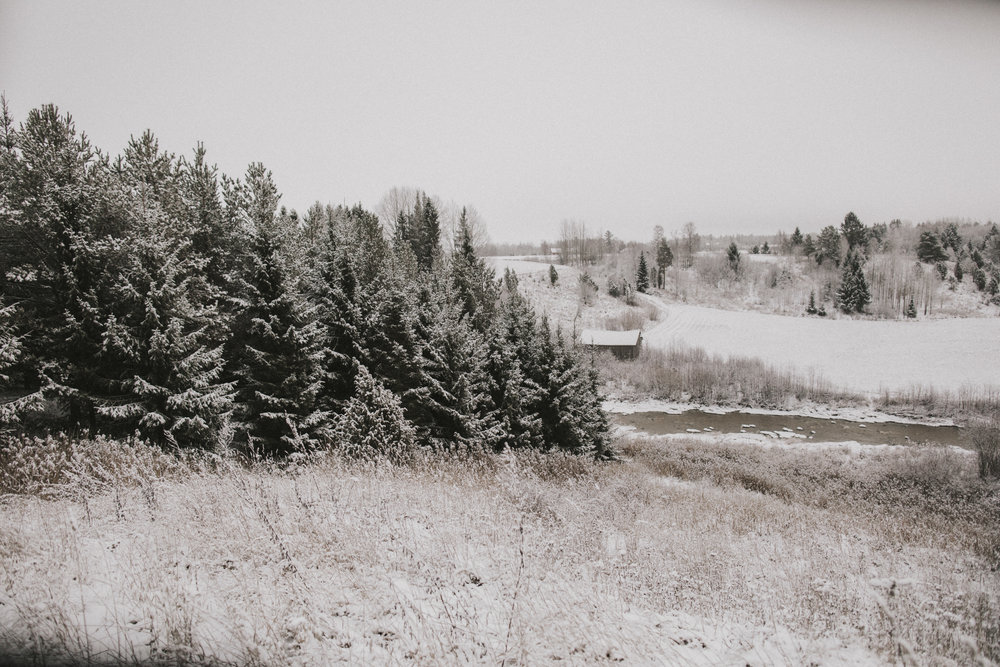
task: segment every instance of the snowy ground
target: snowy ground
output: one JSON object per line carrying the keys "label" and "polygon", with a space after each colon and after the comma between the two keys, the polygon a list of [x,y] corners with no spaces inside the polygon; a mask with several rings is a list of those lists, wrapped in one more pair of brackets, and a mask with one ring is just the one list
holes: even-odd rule
{"label": "snowy ground", "polygon": [[[654,295],[644,295],[644,305],[659,309],[658,319],[644,324],[644,344],[664,348],[677,344],[701,348],[713,354],[756,358],[806,376],[813,372],[842,389],[872,394],[904,391],[918,387],[953,392],[1000,393],[1000,317],[949,318],[908,321],[790,316],[739,310],[728,310],[668,301]],[[578,302],[579,270],[558,264],[559,284],[555,289],[548,287],[548,263],[501,257],[489,259],[500,274],[507,267],[519,274],[523,290],[539,311],[550,315],[568,329],[575,318],[579,326],[600,326],[603,321],[628,309],[621,301],[607,296],[603,285],[593,306],[581,307]]]}
{"label": "snowy ground", "polygon": [[[594,465],[560,459],[436,460],[411,468],[372,468],[320,462],[288,467],[233,467],[101,489],[82,479],[61,488],[56,499],[10,495],[0,499],[0,658],[56,658],[65,650],[81,663],[130,662],[268,664],[608,664],[880,664],[912,646],[918,662],[971,661],[995,652],[988,618],[979,633],[975,614],[996,610],[996,578],[967,545],[974,527],[922,521],[902,531],[868,515],[849,504],[830,509],[745,489],[654,472],[658,460],[679,461],[666,448],[704,447],[715,458],[732,442],[700,438],[652,439],[617,465]],[[921,454],[910,448],[788,449],[753,441],[775,465],[801,454],[807,470],[878,469]],[[757,463],[761,483],[778,484],[782,479]],[[946,625],[931,617],[927,609],[950,619]],[[942,453],[926,450],[936,463]]]}
{"label": "snowy ground", "polygon": [[645,344],[664,348],[677,344],[699,347],[713,354],[753,357],[781,366],[787,366],[803,373],[815,371],[838,387],[863,392],[898,391],[920,386],[956,392],[965,388],[975,390],[1000,384],[1000,318],[939,319],[910,322],[878,320],[809,318],[723,310],[685,304],[672,303],[651,296],[647,299],[661,307],[660,321],[645,332]]}

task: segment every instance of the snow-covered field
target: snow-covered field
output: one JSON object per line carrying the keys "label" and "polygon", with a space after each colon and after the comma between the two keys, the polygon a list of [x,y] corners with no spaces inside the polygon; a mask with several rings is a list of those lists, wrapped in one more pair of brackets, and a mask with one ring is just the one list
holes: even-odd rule
{"label": "snow-covered field", "polygon": [[[712,354],[757,358],[781,368],[788,368],[805,377],[814,372],[837,387],[862,393],[897,392],[919,387],[956,392],[966,389],[973,393],[988,391],[1000,393],[1000,318],[986,317],[921,319],[910,321],[776,315],[744,310],[728,310],[668,301],[653,295],[644,295],[645,303],[659,310],[658,320],[645,323],[644,344],[665,349],[675,344],[701,348]],[[598,326],[606,318],[627,309],[621,301],[606,296],[603,284],[593,307],[578,306],[578,269],[557,265],[561,283],[555,290],[546,287],[549,264],[516,258],[489,258],[498,273],[509,267],[522,276],[521,287],[539,310],[568,325],[574,317],[587,326]]]}
{"label": "snow-covered field", "polygon": [[[350,464],[331,457],[288,465],[241,466],[226,462],[165,473],[140,461],[126,476],[80,475],[49,488],[50,498],[11,493],[0,499],[0,659],[97,664],[573,664],[881,664],[905,653],[909,663],[972,664],[997,657],[997,572],[986,567],[989,533],[996,528],[968,454],[939,448],[834,446],[819,449],[738,436],[722,442],[703,436],[631,439],[622,461],[609,466],[558,456],[492,456],[461,460],[441,456],[403,467]],[[883,477],[891,481],[915,476],[935,485],[960,485],[970,494],[924,496],[887,486],[888,495],[872,498]],[[702,475],[727,465],[741,476],[702,479]],[[909,511],[912,501],[955,504],[953,511],[935,504]]]}
{"label": "snow-covered field", "polygon": [[723,310],[686,304],[668,303],[654,297],[647,297],[661,308],[660,320],[645,333],[646,344],[663,348],[678,344],[700,347],[713,354],[754,357],[804,373],[814,371],[837,386],[861,392],[898,391],[921,386],[950,391],[1000,386],[1000,318],[937,319],[913,321],[808,318]]}

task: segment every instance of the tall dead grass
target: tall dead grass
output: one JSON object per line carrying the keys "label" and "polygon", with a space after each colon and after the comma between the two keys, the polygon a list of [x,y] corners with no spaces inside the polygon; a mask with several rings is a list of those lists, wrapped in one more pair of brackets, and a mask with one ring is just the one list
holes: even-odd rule
{"label": "tall dead grass", "polygon": [[[532,664],[551,661],[716,664],[890,661],[904,645],[917,661],[966,663],[1000,659],[1000,580],[986,538],[997,535],[996,493],[949,450],[917,450],[903,459],[888,452],[859,461],[842,452],[738,449],[689,444],[665,446],[652,441],[625,446],[627,461],[605,465],[566,455],[419,454],[405,467],[379,462],[354,463],[326,453],[281,464],[232,462],[168,471],[153,464],[136,468],[145,484],[73,485],[94,490],[86,497],[47,477],[0,501],[0,655],[23,662],[270,665],[347,663]],[[38,496],[50,484],[61,492]]]}
{"label": "tall dead grass", "polygon": [[753,358],[711,355],[700,348],[676,345],[664,350],[645,347],[636,361],[620,361],[609,355],[601,356],[599,364],[605,378],[622,387],[626,387],[639,394],[667,400],[696,402],[711,405],[734,405],[764,408],[784,408],[803,401],[829,403],[861,403],[862,397],[835,389],[828,381],[815,374],[803,376]]}

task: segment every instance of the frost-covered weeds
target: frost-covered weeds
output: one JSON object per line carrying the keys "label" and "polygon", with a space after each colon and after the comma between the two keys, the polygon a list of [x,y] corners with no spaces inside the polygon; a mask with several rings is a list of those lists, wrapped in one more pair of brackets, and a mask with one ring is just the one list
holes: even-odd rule
{"label": "frost-covered weeds", "polygon": [[786,408],[798,402],[837,404],[854,404],[863,402],[860,396],[837,390],[829,383],[814,374],[808,377],[801,376],[788,369],[781,369],[758,359],[742,357],[724,357],[709,354],[700,348],[681,345],[674,345],[665,350],[645,346],[637,361],[620,361],[609,355],[602,355],[600,363],[603,377],[638,395],[676,401],[715,405],[733,405],[762,408]]}
{"label": "frost-covered weeds", "polygon": [[[72,658],[78,661],[259,664],[371,662],[534,664],[547,661],[718,664],[888,661],[910,653],[920,662],[1000,660],[1000,590],[997,486],[979,480],[970,458],[933,448],[897,449],[860,457],[845,450],[740,450],[729,447],[632,441],[623,447],[624,461],[604,464],[561,454],[418,453],[405,465],[348,462],[335,454],[301,455],[281,464],[188,460],[159,465],[160,452],[138,455],[139,443],[106,443],[77,450],[76,477],[39,468],[40,479],[4,496],[0,513],[0,652],[24,660]],[[107,460],[129,460],[119,484],[104,475]],[[102,460],[83,467],[84,451]]]}

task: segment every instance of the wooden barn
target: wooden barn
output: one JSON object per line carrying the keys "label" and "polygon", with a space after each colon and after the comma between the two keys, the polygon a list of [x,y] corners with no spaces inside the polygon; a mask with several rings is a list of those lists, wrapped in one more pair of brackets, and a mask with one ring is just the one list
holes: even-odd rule
{"label": "wooden barn", "polygon": [[611,351],[618,359],[633,359],[637,357],[641,348],[642,338],[641,330],[619,331],[597,330],[587,329],[582,331],[580,338],[581,344],[599,351]]}

